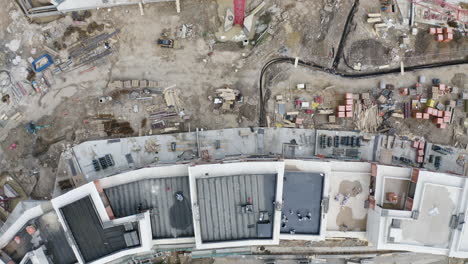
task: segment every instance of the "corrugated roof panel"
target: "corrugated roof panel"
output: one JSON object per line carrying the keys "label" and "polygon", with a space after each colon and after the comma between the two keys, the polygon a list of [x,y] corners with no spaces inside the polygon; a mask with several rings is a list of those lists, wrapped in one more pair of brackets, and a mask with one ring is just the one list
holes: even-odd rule
{"label": "corrugated roof panel", "polygon": [[[143,180],[121,185],[106,189],[104,189],[116,217],[118,218],[136,214],[143,211],[151,210],[151,217],[152,233],[154,239],[168,238],[189,237],[195,236],[194,235],[190,202],[189,179],[187,175],[180,177],[159,178]],[[181,193],[184,197],[184,201],[179,201],[175,198],[177,193]]]}
{"label": "corrugated roof panel", "polygon": [[[276,186],[276,174],[260,174],[258,175],[241,175],[217,177],[200,178],[196,180],[198,202],[200,209],[200,220],[202,241],[208,242],[258,238],[257,231],[257,224],[261,211],[267,211],[270,215],[271,222],[273,218],[275,194]],[[252,204],[252,213],[245,212],[245,204]]]}

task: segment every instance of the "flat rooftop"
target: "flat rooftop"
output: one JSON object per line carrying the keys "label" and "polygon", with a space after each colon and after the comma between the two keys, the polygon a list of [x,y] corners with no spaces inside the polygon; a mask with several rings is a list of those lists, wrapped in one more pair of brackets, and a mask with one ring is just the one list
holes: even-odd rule
{"label": "flat rooftop", "polygon": [[320,233],[321,219],[321,203],[323,191],[324,174],[320,173],[300,172],[285,171],[283,187],[283,201],[281,233],[290,233],[294,230],[295,234],[307,234],[316,235]]}
{"label": "flat rooftop", "polygon": [[[137,214],[150,209],[152,232],[153,239],[188,237],[194,237],[193,223],[190,198],[189,181],[189,176],[158,178],[142,180],[108,188],[104,190],[109,200],[114,215],[118,218]],[[176,194],[182,194],[184,199],[181,201],[176,200]]]}
{"label": "flat rooftop", "polygon": [[249,239],[271,239],[273,235],[274,203],[275,199],[277,174],[247,174],[242,175],[196,178],[196,184],[200,214],[201,236],[202,242],[208,242]]}
{"label": "flat rooftop", "polygon": [[70,204],[60,209],[79,249],[81,255],[86,262],[90,262],[124,249],[128,248],[124,237],[125,229],[124,225],[103,228],[101,221],[95,210],[94,205],[90,197],[85,197]]}
{"label": "flat rooftop", "polygon": [[329,193],[330,197],[329,208],[327,219],[327,231],[355,231],[359,232],[366,231],[368,209],[364,207],[365,203],[369,195],[369,189],[371,177],[370,174],[370,166],[368,163],[354,162],[332,162],[333,170],[329,178],[330,184]]}
{"label": "flat rooftop", "polygon": [[401,239],[398,243],[406,244],[428,246],[442,248],[447,248],[449,244],[451,232],[450,225],[451,216],[457,212],[457,206],[461,190],[455,187],[441,186],[433,184],[425,184],[424,189],[424,193],[421,199],[421,206],[419,210],[419,216],[417,220],[401,220]]}

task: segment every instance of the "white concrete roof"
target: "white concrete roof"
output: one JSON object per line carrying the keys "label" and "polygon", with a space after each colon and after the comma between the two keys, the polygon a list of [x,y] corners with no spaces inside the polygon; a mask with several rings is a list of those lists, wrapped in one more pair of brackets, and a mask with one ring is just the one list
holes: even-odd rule
{"label": "white concrete roof", "polygon": [[[367,233],[368,240],[379,249],[386,250],[403,250],[424,253],[440,254],[449,256],[468,257],[468,238],[465,224],[461,225],[461,230],[450,228],[451,217],[467,212],[467,200],[468,196],[467,179],[463,177],[441,173],[425,171],[419,171],[413,202],[412,211],[382,209],[379,205],[379,197],[384,196],[383,187],[386,177],[393,178],[407,179],[408,171],[404,168],[397,168],[390,166],[377,165],[377,172],[375,190],[376,207],[368,212]],[[416,219],[411,216],[416,211],[420,214]],[[392,223],[397,223],[394,221],[400,222],[400,227],[394,227]],[[464,222],[463,218],[460,222]]]}

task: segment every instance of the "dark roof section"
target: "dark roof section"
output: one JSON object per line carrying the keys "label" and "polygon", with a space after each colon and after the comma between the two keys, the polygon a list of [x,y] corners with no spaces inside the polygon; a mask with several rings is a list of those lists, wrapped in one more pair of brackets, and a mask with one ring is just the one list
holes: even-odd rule
{"label": "dark roof section", "polygon": [[116,252],[127,248],[124,238],[125,229],[124,226],[116,226],[103,229],[100,219],[95,210],[94,206],[90,197],[85,197],[60,209],[63,214],[68,226],[72,233],[82,256],[86,262],[90,262]]}
{"label": "dark roof section", "polygon": [[[291,230],[295,230],[295,234],[304,234],[317,235],[320,233],[321,217],[321,204],[324,178],[320,173],[298,172],[291,172],[285,171],[285,175],[283,187],[283,201],[281,233],[290,233]],[[298,220],[302,217],[302,221]]]}
{"label": "dark roof section", "polygon": [[34,235],[39,235],[40,245],[45,245],[46,249],[45,254],[49,257],[56,263],[61,263],[65,264],[76,263],[77,261],[73,252],[67,240],[63,229],[59,221],[55,211],[51,211],[27,223],[17,234],[20,238],[20,244],[18,244],[13,240],[3,249],[15,262],[19,263],[27,253],[38,247],[33,245],[32,238],[33,237],[26,232],[26,226],[31,225],[35,226],[39,232]]}
{"label": "dark roof section", "polygon": [[58,219],[58,217],[55,211],[52,211],[39,217],[36,223],[39,230],[44,243],[47,249],[46,253],[53,261],[53,263],[69,264],[77,262],[76,258],[65,236],[63,228]]}
{"label": "dark roof section", "polygon": [[[129,183],[106,189],[105,192],[110,202],[114,215],[118,218],[136,214],[146,210],[151,210],[151,222],[153,239],[187,237],[193,237],[194,233],[190,199],[189,180],[188,176],[174,177],[150,179]],[[178,201],[175,197],[177,193],[181,193],[184,197],[183,201]]]}
{"label": "dark roof section", "polygon": [[[271,229],[273,225],[274,205],[277,174],[260,174],[258,175],[243,175],[201,178],[196,179],[198,202],[200,210],[201,236],[203,242],[266,238],[271,238],[272,231],[268,232],[267,228]],[[262,225],[258,226],[261,212],[265,212]],[[245,212],[250,210],[247,204],[251,204],[251,212]]]}
{"label": "dark roof section", "polygon": [[27,226],[25,226],[15,235],[20,238],[20,242],[18,245],[13,238],[3,249],[16,263],[20,263],[20,262],[23,258],[29,251],[33,250],[33,246],[31,242],[32,237],[26,232],[25,227]]}

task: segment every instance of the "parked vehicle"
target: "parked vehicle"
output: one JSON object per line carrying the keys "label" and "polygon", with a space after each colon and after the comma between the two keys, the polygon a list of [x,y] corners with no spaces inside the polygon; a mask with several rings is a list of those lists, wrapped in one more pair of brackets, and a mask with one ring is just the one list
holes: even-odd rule
{"label": "parked vehicle", "polygon": [[173,48],[174,46],[174,40],[170,39],[158,39],[157,43],[160,47],[167,48]]}

